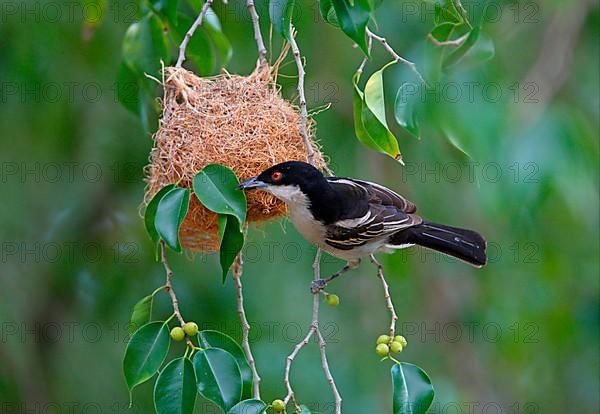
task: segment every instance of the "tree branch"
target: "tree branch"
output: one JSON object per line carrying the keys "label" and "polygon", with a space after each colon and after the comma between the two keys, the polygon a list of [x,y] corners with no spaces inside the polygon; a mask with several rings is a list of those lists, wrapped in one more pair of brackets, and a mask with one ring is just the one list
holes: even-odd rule
{"label": "tree branch", "polygon": [[[284,384],[287,390],[287,394],[283,401],[287,405],[290,399],[294,405],[297,412],[301,412],[301,409],[298,404],[295,398],[295,394],[292,387],[289,379],[291,366],[293,361],[302,348],[307,345],[310,339],[316,330],[315,326],[311,324],[308,332],[304,339],[295,346],[293,351],[286,359],[286,364],[284,376]],[[314,295],[318,298],[317,294]],[[314,311],[314,305],[313,307],[313,313]]]}
{"label": "tree branch", "polygon": [[455,4],[457,8],[461,14],[467,26],[470,30],[474,28],[473,27],[469,20],[468,14],[461,2],[461,0],[455,0]]}
{"label": "tree branch", "polygon": [[328,363],[326,352],[326,342],[319,328],[316,332],[319,342],[320,353],[321,357],[322,365],[326,378],[330,385],[335,399],[336,414],[341,414],[341,407],[342,399],[330,370]]}
{"label": "tree branch", "polygon": [[250,13],[253,25],[254,31],[254,37],[257,44],[260,65],[266,64],[266,58],[267,52],[262,36],[259,23],[259,17],[254,4],[254,0],[247,0],[247,6]]}
{"label": "tree branch", "polygon": [[185,54],[187,46],[190,40],[197,28],[201,25],[204,18],[214,0],[206,0],[202,8],[200,13],[186,34],[180,45],[179,50],[179,55],[175,67],[180,69],[185,59]]}
{"label": "tree branch", "polygon": [[[181,327],[185,326],[185,321],[182,316],[179,307],[179,303],[171,281],[173,273],[167,259],[165,243],[162,239],[160,242],[161,256],[161,261],[165,270],[166,274],[165,290],[170,296],[172,301],[172,305],[174,313],[179,322]],[[188,346],[192,349],[195,347],[190,338],[186,336],[186,342]]]}
{"label": "tree branch", "polygon": [[437,40],[435,37],[430,34],[428,34],[428,38],[437,46],[448,46],[446,45],[454,46],[458,46],[464,42],[466,40],[470,33],[467,33],[462,36],[454,40],[442,41]]}
{"label": "tree branch", "polygon": [[395,311],[394,307],[389,291],[389,287],[385,279],[383,271],[383,266],[378,262],[373,254],[370,255],[370,260],[377,268],[377,276],[381,281],[384,291],[385,298],[387,306],[392,318],[390,326],[390,337],[393,341],[395,334],[396,321],[399,319]]}
{"label": "tree branch", "polygon": [[237,308],[241,321],[242,327],[242,346],[243,350],[252,372],[252,382],[253,398],[260,399],[260,390],[259,388],[261,379],[258,373],[253,355],[251,351],[249,340],[249,332],[251,328],[246,317],[244,306],[243,288],[241,279],[243,267],[242,252],[240,252],[236,258],[232,268],[232,272],[236,290]]}
{"label": "tree branch", "polygon": [[[327,380],[331,386],[335,401],[335,414],[341,414],[341,407],[342,399],[330,370],[326,354],[326,343],[319,329],[319,301],[320,297],[319,292],[313,294],[313,308],[311,325],[307,334],[304,339],[295,346],[291,354],[287,357],[284,378],[284,383],[287,390],[287,394],[283,401],[287,405],[290,399],[299,413],[301,410],[295,398],[295,394],[289,380],[291,366],[293,361],[302,348],[307,345],[311,337],[316,334],[318,339],[323,370]],[[313,264],[314,280],[320,280],[320,267],[321,249],[317,249],[315,260]]]}
{"label": "tree branch", "polygon": [[366,28],[366,33],[368,37],[377,41],[382,45],[387,52],[391,55],[393,59],[408,66],[415,73],[419,79],[423,84],[428,85],[418,70],[416,64],[402,57],[392,48],[384,37],[379,36],[375,34],[368,28]]}
{"label": "tree branch", "polygon": [[300,123],[302,137],[307,151],[309,163],[314,165],[315,159],[315,153],[308,136],[307,123],[307,106],[304,89],[305,73],[304,66],[302,62],[302,58],[295,37],[297,33],[292,25],[290,39],[289,41],[297,68],[298,74],[298,84],[297,89],[300,103],[301,125]]}
{"label": "tree branch", "polygon": [[[358,69],[357,68],[357,72],[360,76],[364,70],[364,68],[369,58],[368,56],[365,56],[361,62],[361,63]],[[368,39],[368,49],[369,55],[370,55],[372,48],[372,44],[373,38],[369,36]]]}

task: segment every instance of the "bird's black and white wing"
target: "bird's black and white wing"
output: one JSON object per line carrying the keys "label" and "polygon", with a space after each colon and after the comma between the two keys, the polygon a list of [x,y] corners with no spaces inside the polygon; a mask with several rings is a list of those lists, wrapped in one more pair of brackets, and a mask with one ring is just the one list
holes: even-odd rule
{"label": "bird's black and white wing", "polygon": [[380,185],[364,181],[344,178],[331,177],[327,179],[335,189],[347,199],[352,207],[334,222],[327,225],[326,238],[325,242],[332,247],[342,250],[349,250],[373,241],[385,239],[390,235],[404,229],[421,223],[422,219],[413,213],[417,210],[415,205],[400,195]]}
{"label": "bird's black and white wing", "polygon": [[410,214],[415,213],[417,209],[414,203],[397,193],[379,184],[361,180],[337,177],[328,177],[327,180],[338,189],[349,192],[353,192],[357,194],[364,194],[370,204],[378,204],[390,206],[394,206],[401,211]]}

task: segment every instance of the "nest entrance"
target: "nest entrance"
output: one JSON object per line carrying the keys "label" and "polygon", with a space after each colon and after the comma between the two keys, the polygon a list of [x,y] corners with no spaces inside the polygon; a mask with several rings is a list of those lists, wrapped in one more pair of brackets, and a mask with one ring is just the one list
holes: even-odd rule
{"label": "nest entrance", "polygon": [[[220,163],[232,169],[241,180],[253,177],[272,165],[289,160],[309,161],[300,128],[300,116],[298,108],[282,98],[274,80],[274,73],[271,68],[263,66],[247,77],[225,74],[209,78],[201,78],[182,68],[166,68],[165,97],[162,103],[163,115],[154,138],[154,145],[146,171],[147,186],[144,201],[148,202],[159,189],[168,184],[174,183],[191,188],[193,177],[205,166],[212,163]],[[192,251],[211,252],[219,249],[217,216],[202,206],[196,197],[191,197],[189,210],[182,224],[179,235],[182,246]],[[248,207],[247,219],[251,222],[263,222],[285,214],[285,204],[265,192],[256,191],[247,193]],[[309,132],[315,153],[316,166],[320,168],[326,167],[323,157],[312,138],[313,128],[310,120]]]}

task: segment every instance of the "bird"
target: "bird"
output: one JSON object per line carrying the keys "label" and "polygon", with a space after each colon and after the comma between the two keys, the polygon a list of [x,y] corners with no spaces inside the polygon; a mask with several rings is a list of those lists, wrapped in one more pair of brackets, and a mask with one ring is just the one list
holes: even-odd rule
{"label": "bird", "polygon": [[257,190],[266,191],[287,204],[290,219],[300,234],[309,242],[331,255],[348,262],[342,269],[325,279],[318,279],[310,286],[313,293],[323,290],[327,284],[348,270],[356,268],[364,257],[369,256],[374,261],[374,254],[380,252],[391,252],[416,245],[431,249],[453,257],[479,268],[486,264],[486,240],[476,231],[426,221],[416,214],[417,207],[405,197],[377,183],[346,177],[325,176],[321,171],[312,165],[301,161],[287,161],[272,166],[256,176],[240,183],[237,188],[244,191]]}

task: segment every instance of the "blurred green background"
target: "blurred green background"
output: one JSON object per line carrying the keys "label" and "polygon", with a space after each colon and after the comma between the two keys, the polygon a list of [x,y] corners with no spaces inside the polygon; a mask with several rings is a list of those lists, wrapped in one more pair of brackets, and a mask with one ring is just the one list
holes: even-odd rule
{"label": "blurred green background", "polygon": [[[316,115],[317,135],[336,174],[375,180],[408,196],[430,220],[477,229],[489,239],[489,265],[480,270],[417,248],[382,257],[400,319],[398,326],[410,343],[400,357],[427,370],[437,391],[432,413],[591,413],[599,411],[598,297],[599,289],[598,190],[599,75],[598,3],[590,1],[491,1],[485,14],[482,2],[464,2],[495,42],[496,57],[482,65],[460,65],[444,79],[430,122],[423,121],[421,141],[396,128],[406,167],[360,146],[353,133],[351,77],[362,57],[342,33],[320,20],[317,1],[298,0],[294,19],[299,33],[297,39],[306,60],[308,110],[333,105]],[[128,397],[121,369],[130,313],[137,300],[163,284],[164,269],[154,261],[138,210],[144,191],[143,172],[153,142],[138,120],[116,100],[114,83],[121,58],[121,40],[136,16],[136,2],[108,1],[101,21],[85,19],[86,3],[42,1],[0,2],[0,123],[2,127],[0,229],[1,242],[0,303],[0,413],[127,413]],[[247,246],[244,278],[253,349],[261,376],[263,397],[268,401],[284,396],[283,374],[286,357],[308,329],[311,313],[309,286],[314,249],[300,238],[293,226],[282,220],[251,231]],[[374,341],[390,324],[381,288],[371,264],[366,263],[332,284],[329,290],[342,298],[339,308],[323,307],[321,317],[331,368],[343,398],[345,413],[391,413],[390,363],[380,363],[374,352]],[[221,286],[217,256],[190,258],[173,254],[174,282],[185,318],[240,338],[232,280]],[[426,35],[432,26],[432,4],[415,1],[385,1],[377,14],[377,28],[400,54],[421,64]],[[255,67],[256,53],[249,16],[242,1],[231,0],[227,6],[217,1],[214,7],[235,50],[227,71],[246,75]],[[312,342],[299,356],[291,372],[299,401],[322,413],[333,413],[333,399],[321,369],[317,346]],[[134,390],[134,413],[153,413],[150,381]],[[398,64],[386,73],[389,99],[408,75]],[[368,72],[378,69],[390,59],[377,45]],[[295,100],[295,78],[281,78],[283,95]],[[266,3],[256,0],[266,38],[269,32]],[[170,315],[168,299],[161,295],[154,315]],[[342,262],[325,257],[323,272],[335,272]],[[201,399],[196,412],[217,413],[216,408]],[[280,70],[287,75],[295,75],[293,62]],[[281,43],[273,34],[276,58]],[[174,354],[184,351],[182,345],[171,347]],[[457,142],[470,158],[449,142]]]}

